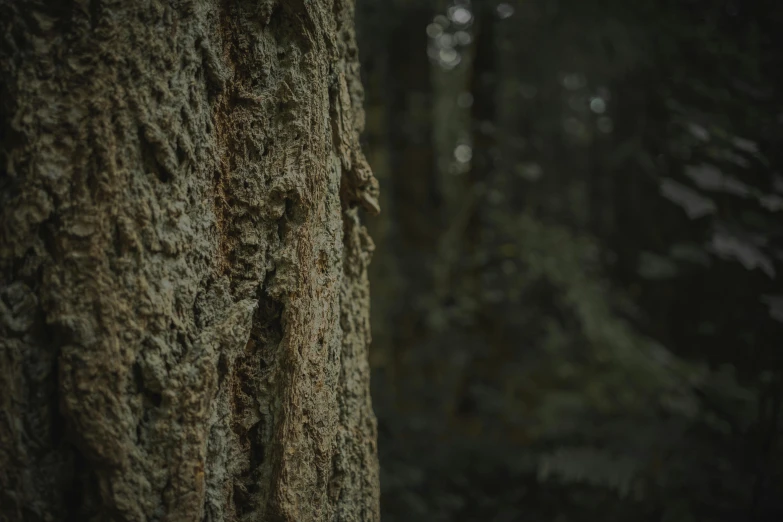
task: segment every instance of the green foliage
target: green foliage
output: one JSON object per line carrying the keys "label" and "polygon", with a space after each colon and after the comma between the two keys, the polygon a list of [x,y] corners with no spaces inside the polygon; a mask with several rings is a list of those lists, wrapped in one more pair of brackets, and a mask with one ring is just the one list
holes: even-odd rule
{"label": "green foliage", "polygon": [[[396,171],[386,188],[405,215],[390,218],[393,235],[385,250],[411,279],[388,320],[395,337],[387,369],[375,372],[376,398],[394,405],[377,409],[383,426],[381,444],[387,520],[649,520],[675,522],[759,519],[783,510],[772,489],[783,484],[780,414],[783,293],[778,289],[783,253],[783,157],[778,149],[783,136],[783,100],[776,99],[783,60],[769,51],[778,31],[770,9],[728,2],[585,2],[577,0],[512,2],[494,17],[488,37],[487,17],[497,3],[446,0],[432,4],[431,28],[423,23],[431,64],[432,108],[416,104],[416,118],[432,117],[432,173]],[[393,220],[413,222],[433,232],[428,241],[408,242]],[[477,41],[491,37],[496,53],[492,63],[476,61]],[[408,201],[425,193],[432,204],[412,211]],[[472,9],[474,17],[451,21],[449,9]],[[392,125],[407,125],[396,113]],[[410,149],[424,155],[419,140]]]}

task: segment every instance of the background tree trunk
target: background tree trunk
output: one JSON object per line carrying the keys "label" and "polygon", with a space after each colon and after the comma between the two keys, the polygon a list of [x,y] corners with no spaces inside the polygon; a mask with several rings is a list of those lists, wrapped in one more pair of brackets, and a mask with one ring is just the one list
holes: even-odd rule
{"label": "background tree trunk", "polygon": [[374,246],[360,222],[360,206],[377,212],[377,186],[357,143],[363,120],[351,0],[20,1],[0,0],[0,112],[0,491],[0,520],[220,521],[225,520],[378,520],[378,475],[375,420],[370,403],[367,352],[369,341],[367,266]]}

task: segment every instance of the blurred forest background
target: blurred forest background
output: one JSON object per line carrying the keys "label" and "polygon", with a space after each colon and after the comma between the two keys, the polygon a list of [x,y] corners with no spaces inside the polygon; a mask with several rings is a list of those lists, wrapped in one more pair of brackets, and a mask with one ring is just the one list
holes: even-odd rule
{"label": "blurred forest background", "polygon": [[677,0],[359,0],[357,16],[367,113],[365,147],[382,188],[382,215],[369,220],[377,248],[372,267],[373,399],[379,420],[383,521],[420,521],[754,521],[783,521],[782,379],[783,361],[783,173],[783,21],[780,2]]}

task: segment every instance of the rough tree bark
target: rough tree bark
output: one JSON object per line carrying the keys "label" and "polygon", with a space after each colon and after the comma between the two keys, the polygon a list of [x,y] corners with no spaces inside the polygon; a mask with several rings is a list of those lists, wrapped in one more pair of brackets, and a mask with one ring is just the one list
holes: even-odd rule
{"label": "rough tree bark", "polygon": [[109,520],[124,521],[370,521],[378,519],[378,474],[375,419],[370,405],[367,354],[369,339],[367,267],[373,246],[360,221],[360,207],[377,212],[377,187],[357,143],[363,120],[353,24],[353,0],[0,0],[0,133],[0,519],[11,521]]}

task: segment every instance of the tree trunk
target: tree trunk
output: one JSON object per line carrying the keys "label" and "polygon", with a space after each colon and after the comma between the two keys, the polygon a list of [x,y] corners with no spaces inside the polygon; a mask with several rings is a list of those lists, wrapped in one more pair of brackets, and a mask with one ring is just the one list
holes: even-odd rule
{"label": "tree trunk", "polygon": [[0,521],[224,521],[372,521],[378,519],[378,474],[375,419],[370,404],[367,353],[369,338],[367,266],[374,246],[360,222],[360,207],[377,212],[377,187],[357,143],[364,119],[353,28],[353,0],[99,0],[0,1],[0,133]]}

